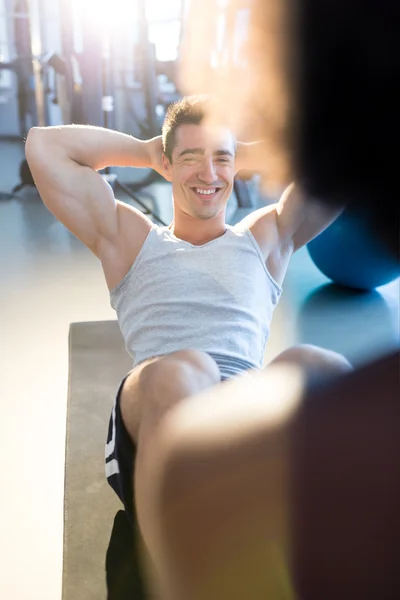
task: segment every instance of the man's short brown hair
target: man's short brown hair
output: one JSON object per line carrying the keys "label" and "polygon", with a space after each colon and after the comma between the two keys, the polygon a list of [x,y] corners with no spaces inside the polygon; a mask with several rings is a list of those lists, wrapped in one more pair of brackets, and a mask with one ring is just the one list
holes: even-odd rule
{"label": "man's short brown hair", "polygon": [[201,124],[206,115],[208,114],[211,107],[211,100],[209,95],[193,95],[185,97],[169,106],[164,121],[162,129],[162,139],[164,152],[171,163],[172,161],[172,154],[176,141],[176,131],[179,126],[185,124],[192,124],[197,125]]}

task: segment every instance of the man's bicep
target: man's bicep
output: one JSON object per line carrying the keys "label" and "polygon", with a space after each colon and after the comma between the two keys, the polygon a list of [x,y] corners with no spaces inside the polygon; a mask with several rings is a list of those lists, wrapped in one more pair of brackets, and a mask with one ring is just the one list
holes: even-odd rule
{"label": "man's bicep", "polygon": [[38,153],[34,156],[27,154],[28,162],[37,187],[43,202],[53,215],[72,233],[94,252],[99,240],[103,237],[111,237],[117,234],[118,223],[116,202],[111,188],[101,175],[89,167],[79,165],[67,157],[54,155],[51,157],[47,155],[41,156]]}

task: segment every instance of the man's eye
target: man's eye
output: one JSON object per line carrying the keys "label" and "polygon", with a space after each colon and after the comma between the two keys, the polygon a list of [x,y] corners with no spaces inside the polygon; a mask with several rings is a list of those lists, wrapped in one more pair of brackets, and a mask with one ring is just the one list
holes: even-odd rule
{"label": "man's eye", "polygon": [[219,163],[220,162],[227,163],[230,162],[229,159],[229,158],[227,158],[221,157],[217,159]]}

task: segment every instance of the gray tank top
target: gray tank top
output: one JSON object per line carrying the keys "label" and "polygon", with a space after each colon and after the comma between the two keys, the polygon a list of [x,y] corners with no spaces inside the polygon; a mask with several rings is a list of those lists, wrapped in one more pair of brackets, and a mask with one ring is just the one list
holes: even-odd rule
{"label": "gray tank top", "polygon": [[229,378],[249,369],[261,369],[273,311],[279,300],[282,289],[268,272],[260,249],[254,237],[248,229],[226,225],[226,231],[222,236],[199,247],[175,237],[167,227],[154,224],[130,270],[123,279],[110,293],[111,306],[116,312],[127,351],[133,359],[135,366],[147,359],[185,349],[197,349],[208,353],[215,359],[220,369],[222,379]]}

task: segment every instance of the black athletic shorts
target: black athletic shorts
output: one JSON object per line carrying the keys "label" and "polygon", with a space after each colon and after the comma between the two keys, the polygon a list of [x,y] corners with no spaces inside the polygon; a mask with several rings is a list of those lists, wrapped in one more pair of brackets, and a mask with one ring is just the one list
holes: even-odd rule
{"label": "black athletic shorts", "polygon": [[[137,531],[137,521],[134,498],[134,487],[133,475],[136,456],[136,446],[132,441],[125,427],[122,417],[120,407],[120,399],[123,386],[130,373],[128,373],[122,381],[115,399],[109,423],[108,433],[105,451],[105,467],[107,480],[109,484],[119,497],[124,506],[127,518],[133,529]],[[221,382],[228,378],[221,377]]]}
{"label": "black athletic shorts", "polygon": [[121,382],[115,399],[110,418],[106,445],[105,450],[105,467],[107,480],[109,484],[119,497],[124,506],[127,518],[134,529],[136,528],[136,515],[134,499],[133,482],[133,473],[136,455],[136,446],[132,441],[124,425],[120,408],[120,400],[122,391],[124,384],[130,373],[128,373]]}

